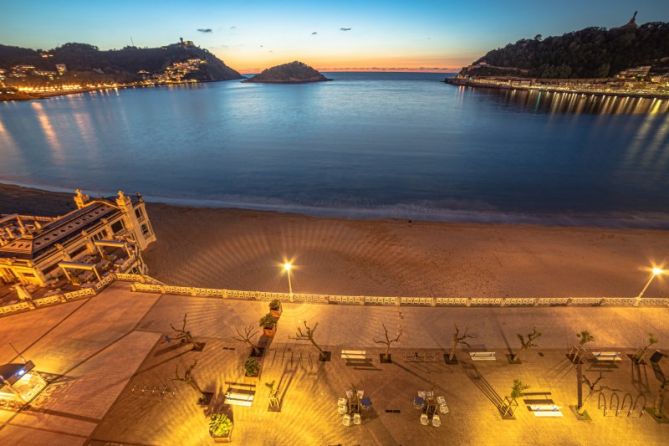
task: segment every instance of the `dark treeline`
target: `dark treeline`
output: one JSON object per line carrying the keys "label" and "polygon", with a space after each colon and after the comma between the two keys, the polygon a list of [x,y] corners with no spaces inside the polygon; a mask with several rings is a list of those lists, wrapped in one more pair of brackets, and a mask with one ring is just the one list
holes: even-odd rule
{"label": "dark treeline", "polygon": [[66,64],[68,71],[89,72],[95,70],[105,74],[118,75],[135,78],[139,70],[145,70],[151,73],[159,73],[172,63],[184,61],[191,58],[199,58],[208,61],[195,76],[199,80],[217,80],[238,79],[242,77],[238,72],[228,67],[219,59],[207,50],[190,45],[174,44],[158,48],[148,48],[128,47],[118,50],[112,50],[100,51],[96,46],[79,43],[68,43],[47,52],[53,57],[41,58],[41,51],[10,46],[0,45],[0,68],[8,69],[16,65],[33,65],[39,69],[55,71],[55,64]]}
{"label": "dark treeline", "polygon": [[[492,67],[481,66],[463,70],[463,74],[480,75],[510,74],[519,76],[549,78],[600,78],[612,76],[624,69],[650,64],[656,70],[666,70],[669,66],[669,23],[659,22],[648,23],[637,27],[632,21],[627,26],[609,29],[593,27],[555,37],[542,38],[539,34],[533,39],[523,39],[506,47],[490,51],[475,63],[485,62]],[[493,67],[506,67],[513,70],[498,69]]]}

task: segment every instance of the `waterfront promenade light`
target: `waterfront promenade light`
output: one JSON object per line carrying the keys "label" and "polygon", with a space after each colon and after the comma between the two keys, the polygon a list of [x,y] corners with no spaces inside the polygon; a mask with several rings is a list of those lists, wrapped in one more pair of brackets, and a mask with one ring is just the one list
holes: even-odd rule
{"label": "waterfront promenade light", "polygon": [[650,276],[648,280],[637,297],[636,298],[635,306],[638,306],[645,292],[655,278],[661,275],[668,273],[669,271],[665,270],[662,268],[657,266],[653,266],[650,270]]}
{"label": "waterfront promenade light", "polygon": [[289,296],[291,303],[293,300],[293,296],[291,279],[291,275],[293,268],[293,266],[292,261],[284,261],[282,265],[282,272],[286,274],[287,276],[288,283],[289,289]]}

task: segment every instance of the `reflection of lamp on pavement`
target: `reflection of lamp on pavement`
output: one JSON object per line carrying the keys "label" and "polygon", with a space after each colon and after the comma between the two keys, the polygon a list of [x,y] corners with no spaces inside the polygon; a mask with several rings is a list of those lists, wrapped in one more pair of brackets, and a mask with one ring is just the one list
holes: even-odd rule
{"label": "reflection of lamp on pavement", "polygon": [[639,306],[641,300],[643,295],[650,285],[655,278],[656,277],[666,273],[666,271],[660,267],[654,266],[650,271],[651,274],[649,279],[644,286],[639,294],[636,298],[635,306]]}
{"label": "reflection of lamp on pavement", "polygon": [[12,363],[0,365],[0,401],[11,406],[20,406],[31,401],[46,387],[47,383],[38,372],[34,370],[34,364],[31,360],[24,364]]}

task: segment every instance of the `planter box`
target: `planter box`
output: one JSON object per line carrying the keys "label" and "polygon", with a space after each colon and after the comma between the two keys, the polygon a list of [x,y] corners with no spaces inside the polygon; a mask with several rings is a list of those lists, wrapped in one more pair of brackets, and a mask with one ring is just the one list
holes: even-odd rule
{"label": "planter box", "polygon": [[392,354],[388,354],[382,353],[378,356],[380,357],[380,362],[383,363],[392,363]]}
{"label": "planter box", "polygon": [[232,436],[232,428],[227,436],[215,436],[210,434],[215,443],[229,443],[233,440],[231,438]]}

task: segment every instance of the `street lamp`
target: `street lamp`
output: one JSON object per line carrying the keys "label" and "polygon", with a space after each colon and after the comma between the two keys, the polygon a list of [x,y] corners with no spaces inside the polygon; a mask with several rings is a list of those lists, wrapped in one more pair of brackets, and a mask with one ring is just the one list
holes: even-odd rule
{"label": "street lamp", "polygon": [[650,285],[655,278],[656,277],[661,275],[667,272],[667,271],[659,267],[655,266],[650,270],[651,275],[643,288],[639,294],[636,298],[635,306],[639,306],[641,300],[643,295]]}
{"label": "street lamp", "polygon": [[282,272],[286,274],[287,274],[288,283],[289,289],[289,298],[292,303],[293,299],[293,296],[291,278],[291,273],[293,268],[292,261],[285,261],[282,265]]}

